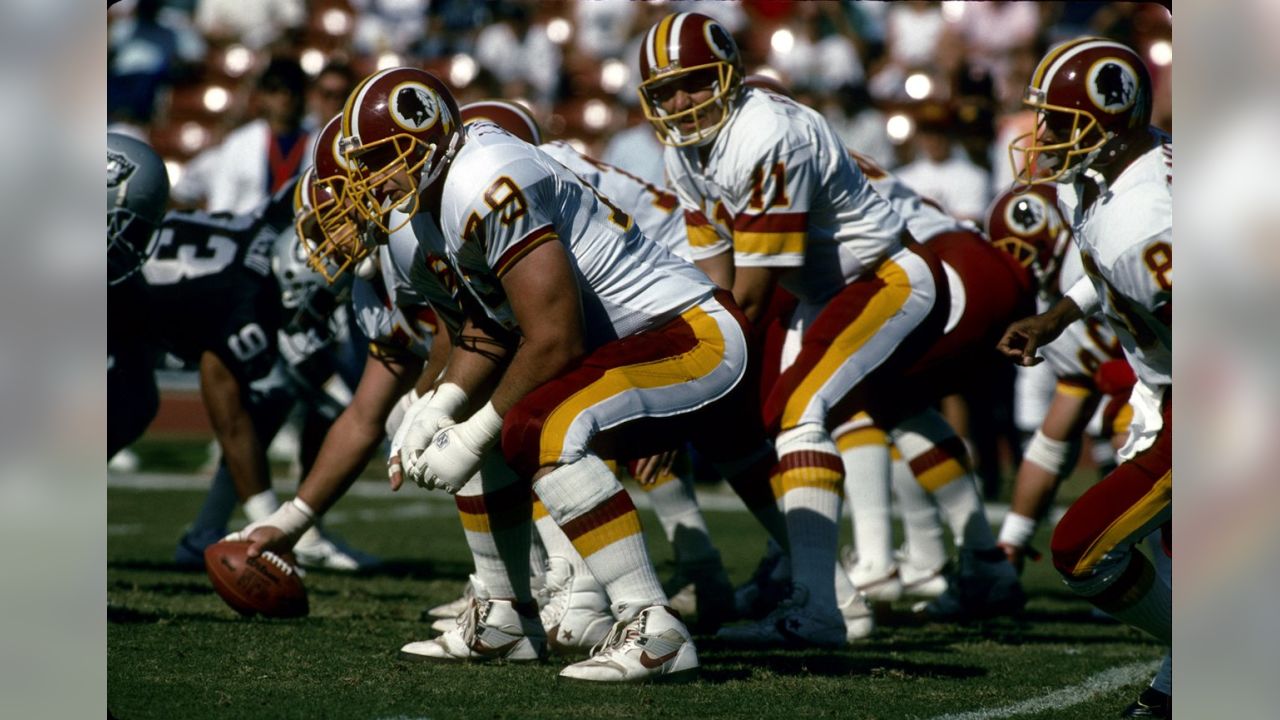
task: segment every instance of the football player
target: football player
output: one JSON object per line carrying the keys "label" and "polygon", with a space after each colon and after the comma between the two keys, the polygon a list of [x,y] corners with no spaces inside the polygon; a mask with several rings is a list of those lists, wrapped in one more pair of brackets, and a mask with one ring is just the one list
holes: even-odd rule
{"label": "football player", "polygon": [[[1039,348],[1057,380],[1052,400],[1042,423],[1025,448],[1023,459],[1016,477],[1011,508],[1000,530],[1000,546],[1020,573],[1027,554],[1036,552],[1028,547],[1038,524],[1048,511],[1059,483],[1073,470],[1080,448],[1080,441],[1105,394],[1094,377],[1115,375],[1119,364],[1128,367],[1115,335],[1100,317],[1094,316],[1072,323],[1059,338]],[[1064,292],[1083,276],[1079,253],[1070,251],[1070,230],[1058,211],[1056,190],[1040,183],[1027,192],[1011,190],[998,197],[987,213],[987,228],[996,243],[1026,262],[1035,271],[1040,289],[1041,311],[1060,300]],[[1095,440],[1110,444],[1112,436],[1127,431],[1127,414],[1108,412]],[[1125,400],[1133,383],[1112,383],[1108,393]]]}
{"label": "football player", "polygon": [[[156,343],[177,357],[199,365],[201,393],[223,455],[211,489],[191,529],[180,540],[174,556],[180,562],[203,564],[203,547],[225,535],[225,525],[237,499],[252,522],[264,519],[280,506],[271,486],[265,448],[298,400],[319,408],[330,420],[339,410],[320,388],[334,372],[332,345],[345,322],[331,322],[343,290],[327,287],[291,256],[298,251],[292,229],[293,181],[248,216],[194,212],[169,212],[159,230],[155,250],[140,272],[148,284],[148,317]],[[301,564],[355,570],[375,559],[337,545],[312,529],[295,549]]]}
{"label": "football player", "polygon": [[160,402],[154,372],[157,350],[148,325],[149,306],[146,281],[141,273],[142,267],[155,250],[156,234],[168,204],[169,180],[162,160],[149,145],[126,135],[107,133],[107,207],[109,320],[107,376],[108,384],[108,459],[140,437],[155,416]]}
{"label": "football player", "polygon": [[[633,461],[632,474],[648,496],[676,557],[676,574],[664,584],[674,607],[684,616],[696,617],[693,627],[697,633],[713,633],[732,613],[732,588],[697,502],[691,481],[669,471],[674,453]],[[465,125],[485,119],[555,158],[630,215],[644,234],[679,257],[692,260],[683,218],[676,196],[625,171],[582,154],[564,141],[543,143],[541,129],[527,109],[517,103],[501,100],[486,100],[466,104],[459,109]],[[776,503],[771,502],[756,510],[762,521],[779,528],[784,527]],[[573,568],[581,582],[589,572],[584,563]],[[549,578],[555,588],[564,586],[557,574]]]}
{"label": "football player", "polygon": [[[359,177],[358,191],[372,224],[386,224],[383,209],[397,207],[408,211],[420,241],[436,235],[473,305],[436,396],[447,387],[458,399],[448,415],[418,415],[413,443],[407,437],[400,455],[411,478],[425,486],[454,492],[478,469],[488,449],[497,445],[522,482],[528,482],[609,593],[618,622],[589,659],[564,668],[561,676],[601,683],[683,678],[698,670],[696,650],[685,625],[670,609],[647,553],[634,506],[600,455],[649,456],[689,438],[729,478],[770,461],[762,428],[757,439],[718,433],[725,426],[738,427],[750,408],[742,381],[747,369],[745,320],[730,299],[694,268],[645,237],[622,209],[536,148],[485,122],[463,127],[453,96],[440,80],[418,69],[396,68],[370,75],[355,91],[344,110],[343,135]],[[536,614],[500,627],[509,634],[538,632]],[[504,499],[503,512],[528,513],[528,493]],[[468,410],[469,417],[456,423],[452,413]],[[434,233],[421,226],[438,222]]]}
{"label": "football player", "polygon": [[[928,349],[882,389],[893,397],[892,410],[878,407],[874,418],[864,412],[832,431],[847,468],[846,488],[852,505],[858,561],[850,570],[851,581],[872,600],[893,600],[911,588],[913,594],[939,596],[921,609],[933,619],[962,619],[1018,611],[1026,598],[996,545],[962,440],[932,406],[943,397],[956,392],[998,357],[991,349],[1008,322],[1032,309],[1035,286],[1031,268],[991,243],[970,224],[955,220],[865,156],[850,153],[876,192],[886,199],[914,235],[938,256],[946,272],[951,306],[944,331],[928,343]],[[907,537],[907,553],[900,564],[893,560],[887,486],[883,479],[882,446],[888,442],[903,459],[916,482],[896,481]],[[950,584],[935,581],[947,559],[936,525],[935,503],[946,519],[960,551],[959,570]]]}
{"label": "football player", "polygon": [[[1037,113],[1037,130],[1010,143],[1011,161],[1020,154],[1026,162],[1017,177],[1023,185],[1057,182],[1059,207],[1071,225],[1074,240],[1080,251],[1084,274],[1048,312],[1011,324],[998,347],[1024,366],[1042,361],[1036,351],[1058,337],[1073,323],[1100,311],[1117,338],[1138,379],[1129,400],[1133,415],[1125,445],[1117,452],[1121,464],[1073,504],[1054,530],[1051,546],[1054,565],[1072,589],[1097,607],[1167,643],[1172,637],[1171,585],[1133,545],[1158,528],[1171,536],[1172,454],[1172,137],[1150,126],[1153,87],[1142,57],[1121,43],[1086,36],[1051,48],[1033,72],[1023,102]],[[1171,689],[1163,673],[1128,712],[1164,718],[1170,714]]]}
{"label": "football player", "polygon": [[[752,323],[762,317],[779,283],[799,299],[799,312],[811,319],[794,362],[781,374],[765,404],[766,419],[774,436],[778,459],[773,483],[786,509],[793,593],[777,615],[754,626],[722,629],[724,638],[753,642],[842,645],[847,631],[835,594],[837,525],[845,467],[828,425],[868,406],[879,367],[904,367],[923,350],[923,341],[942,331],[949,304],[946,282],[936,255],[916,241],[886,201],[875,193],[826,121],[819,114],[783,96],[744,85],[743,65],[734,41],[722,25],[700,13],[675,13],[665,17],[644,36],[639,58],[641,106],[666,148],[665,169],[684,208],[690,244],[707,258],[698,263],[721,287],[732,288],[734,298]],[[887,484],[888,448],[882,445],[884,475]]]}

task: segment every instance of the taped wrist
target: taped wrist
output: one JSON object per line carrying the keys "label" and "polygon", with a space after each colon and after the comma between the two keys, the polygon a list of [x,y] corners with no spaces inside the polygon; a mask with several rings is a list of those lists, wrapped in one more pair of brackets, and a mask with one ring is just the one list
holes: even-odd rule
{"label": "taped wrist", "polygon": [[1000,530],[998,542],[1002,544],[1006,544],[1021,548],[1027,547],[1035,533],[1037,522],[1033,519],[1010,511],[1006,516]]}
{"label": "taped wrist", "polygon": [[1068,441],[1055,440],[1045,435],[1041,430],[1037,430],[1023,452],[1023,459],[1035,464],[1056,477],[1061,477],[1071,470],[1075,463],[1079,449],[1077,445]]}
{"label": "taped wrist", "polygon": [[468,399],[466,393],[457,385],[453,383],[443,383],[435,388],[431,398],[428,402],[428,407],[439,409],[447,416],[455,417],[466,404]]}
{"label": "taped wrist", "polygon": [[478,451],[482,451],[488,448],[500,435],[503,425],[503,417],[499,415],[490,401],[458,427],[458,434],[467,446]]}
{"label": "taped wrist", "polygon": [[282,505],[268,520],[265,524],[275,526],[290,537],[299,536],[314,524],[316,513],[307,503],[296,497]]}

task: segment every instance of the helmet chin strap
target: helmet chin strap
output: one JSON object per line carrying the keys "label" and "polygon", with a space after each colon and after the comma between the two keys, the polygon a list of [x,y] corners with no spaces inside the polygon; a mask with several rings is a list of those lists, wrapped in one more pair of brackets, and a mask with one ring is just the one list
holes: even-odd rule
{"label": "helmet chin strap", "polygon": [[440,176],[450,163],[460,148],[460,142],[462,138],[462,131],[453,134],[449,144],[444,153],[440,158],[422,178],[419,184],[419,188],[420,192],[430,187]]}

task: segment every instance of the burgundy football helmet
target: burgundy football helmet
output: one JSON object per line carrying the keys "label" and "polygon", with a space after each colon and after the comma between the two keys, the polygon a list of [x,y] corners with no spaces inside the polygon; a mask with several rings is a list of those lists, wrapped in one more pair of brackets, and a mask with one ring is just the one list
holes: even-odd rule
{"label": "burgundy football helmet", "polygon": [[308,252],[308,264],[332,284],[347,270],[357,265],[372,253],[374,244],[366,241],[365,234],[358,231],[356,221],[359,217],[347,192],[350,167],[339,149],[341,117],[336,115],[321,131],[316,140],[312,167],[299,180],[294,193],[295,230]]}
{"label": "burgundy football helmet", "polygon": [[[351,175],[347,190],[356,207],[368,221],[389,234],[404,226],[418,210],[421,194],[441,177],[464,142],[459,110],[451,92],[443,81],[426,71],[408,67],[397,67],[374,73],[359,84],[349,97],[343,109],[340,145],[343,158],[349,162]],[[399,208],[407,217],[393,228],[388,226],[388,212]]]}
{"label": "burgundy football helmet", "polygon": [[539,125],[527,108],[516,102],[495,99],[472,102],[461,107],[461,118],[464,126],[479,120],[486,120],[492,122],[511,134],[532,145],[541,145],[543,141]]}
{"label": "burgundy football helmet", "polygon": [[[729,32],[718,21],[698,13],[681,12],[666,16],[647,32],[640,50],[639,65],[641,82],[638,89],[642,107],[647,119],[654,127],[661,142],[673,146],[704,145],[712,140],[727,120],[743,83],[745,73],[737,46]],[[686,109],[670,112],[661,107],[677,89],[692,93],[710,88],[711,98]]]}
{"label": "burgundy football helmet", "polygon": [[[1118,136],[1149,124],[1152,110],[1152,92],[1150,74],[1140,56],[1127,46],[1104,38],[1084,37],[1053,47],[1036,67],[1024,97],[1024,105],[1038,111],[1036,131],[1017,137],[1008,147],[1018,183],[1025,185],[1053,182],[1070,183],[1103,153],[1106,145]],[[1019,153],[1024,157],[1021,169],[1015,159]]]}
{"label": "burgundy football helmet", "polygon": [[987,229],[993,245],[1010,254],[1022,266],[1031,270],[1043,289],[1055,278],[1070,243],[1070,232],[1058,209],[1055,189],[1051,185],[1033,185],[1029,190],[1017,188],[1006,191],[992,204],[987,215]]}

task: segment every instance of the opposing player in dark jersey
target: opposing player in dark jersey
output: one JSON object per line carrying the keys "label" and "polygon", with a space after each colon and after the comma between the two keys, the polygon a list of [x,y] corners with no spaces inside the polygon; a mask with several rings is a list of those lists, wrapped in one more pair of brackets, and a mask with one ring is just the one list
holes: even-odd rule
{"label": "opposing player in dark jersey", "polygon": [[158,350],[150,337],[147,314],[147,284],[139,271],[155,248],[156,230],[168,205],[169,182],[162,160],[147,144],[126,135],[107,133],[108,336],[108,460],[137,439],[155,417],[159,400],[154,374],[155,361]]}
{"label": "opposing player in dark jersey", "polygon": [[[135,329],[133,347],[154,346],[199,367],[201,394],[222,453],[219,474],[192,531],[181,540],[175,555],[179,561],[201,562],[202,547],[224,535],[226,522],[237,498],[251,519],[263,519],[279,506],[272,492],[265,448],[297,401],[304,397],[323,407],[318,386],[333,373],[330,326],[323,320],[338,304],[323,293],[299,295],[297,285],[284,289],[273,270],[282,233],[292,234],[292,182],[254,212],[244,216],[176,211],[165,216],[141,265],[132,278],[134,315],[145,320],[145,329]],[[368,560],[334,546],[316,533],[299,555],[308,564],[353,568]],[[155,387],[149,372],[132,372],[142,390]],[[155,172],[164,173],[163,164],[154,155]],[[338,410],[330,404],[326,412],[331,420]],[[134,392],[112,393],[126,398]]]}

